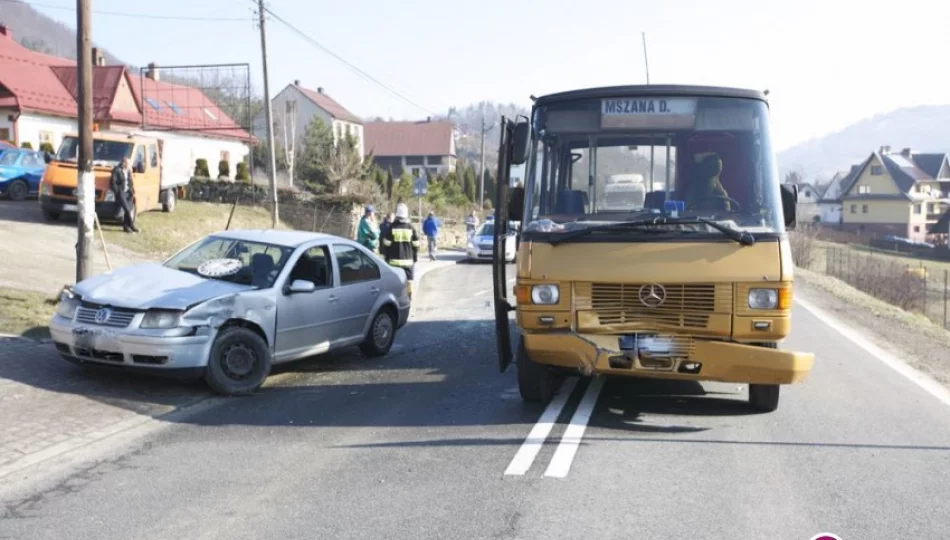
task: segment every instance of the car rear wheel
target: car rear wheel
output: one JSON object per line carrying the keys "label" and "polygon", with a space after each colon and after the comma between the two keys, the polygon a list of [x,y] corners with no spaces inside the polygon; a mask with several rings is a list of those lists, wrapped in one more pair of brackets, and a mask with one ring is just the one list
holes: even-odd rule
{"label": "car rear wheel", "polygon": [[396,330],[396,323],[395,318],[391,310],[387,308],[383,308],[376,314],[371,323],[366,337],[364,341],[360,346],[361,351],[367,356],[374,357],[379,357],[388,354],[394,342]]}
{"label": "car rear wheel", "polygon": [[27,198],[29,191],[28,185],[22,180],[16,180],[8,187],[7,194],[10,200],[17,201],[22,201]]}
{"label": "car rear wheel", "polygon": [[524,401],[529,402],[549,402],[560,382],[559,375],[546,366],[537,363],[531,360],[524,345],[523,339],[519,339],[515,360],[517,372],[519,391]]}
{"label": "car rear wheel", "polygon": [[221,330],[212,347],[205,374],[205,381],[216,393],[230,396],[251,394],[261,386],[270,373],[271,367],[271,354],[266,342],[260,335],[252,330],[237,326],[231,326]]}

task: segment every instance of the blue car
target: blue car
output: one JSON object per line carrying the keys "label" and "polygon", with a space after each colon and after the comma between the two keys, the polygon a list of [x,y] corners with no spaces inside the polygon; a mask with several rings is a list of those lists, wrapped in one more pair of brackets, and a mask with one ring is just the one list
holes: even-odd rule
{"label": "blue car", "polygon": [[39,185],[45,171],[46,165],[43,152],[21,149],[3,149],[0,154],[0,195],[15,201],[24,200],[29,196],[38,194]]}

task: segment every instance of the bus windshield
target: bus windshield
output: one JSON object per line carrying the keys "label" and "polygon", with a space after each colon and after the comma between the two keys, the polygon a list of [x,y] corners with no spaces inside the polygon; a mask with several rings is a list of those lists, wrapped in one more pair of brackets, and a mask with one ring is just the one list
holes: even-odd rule
{"label": "bus windshield", "polygon": [[[614,222],[644,220],[659,217],[695,218],[718,222],[728,227],[753,233],[784,233],[780,190],[770,135],[767,104],[759,100],[734,97],[651,97],[637,98],[575,100],[536,107],[532,124],[532,149],[529,155],[523,222],[527,224],[523,233],[555,233]],[[633,238],[639,233],[632,227],[623,234]],[[716,234],[712,228],[692,232]]]}

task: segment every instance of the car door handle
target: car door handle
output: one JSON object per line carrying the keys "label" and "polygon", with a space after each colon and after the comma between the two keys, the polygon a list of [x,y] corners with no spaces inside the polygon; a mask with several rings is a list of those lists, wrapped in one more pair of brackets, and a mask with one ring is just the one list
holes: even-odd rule
{"label": "car door handle", "polygon": [[374,287],[370,289],[370,294],[375,295],[379,294],[380,290],[379,288],[375,287]]}
{"label": "car door handle", "polygon": [[337,296],[331,295],[328,298],[328,302],[331,303],[336,303],[338,300]]}

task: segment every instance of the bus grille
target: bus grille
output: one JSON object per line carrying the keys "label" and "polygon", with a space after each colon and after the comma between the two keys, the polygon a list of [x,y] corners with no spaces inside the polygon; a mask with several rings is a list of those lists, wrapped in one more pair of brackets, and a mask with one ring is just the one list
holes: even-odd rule
{"label": "bus grille", "polygon": [[576,287],[576,309],[594,311],[602,325],[630,324],[635,323],[668,327],[703,329],[707,327],[710,315],[714,313],[729,313],[732,301],[732,284],[661,284],[662,288],[656,287],[659,296],[664,300],[656,305],[657,298],[647,298],[648,306],[641,299],[641,291],[646,298],[653,284],[578,283]]}

